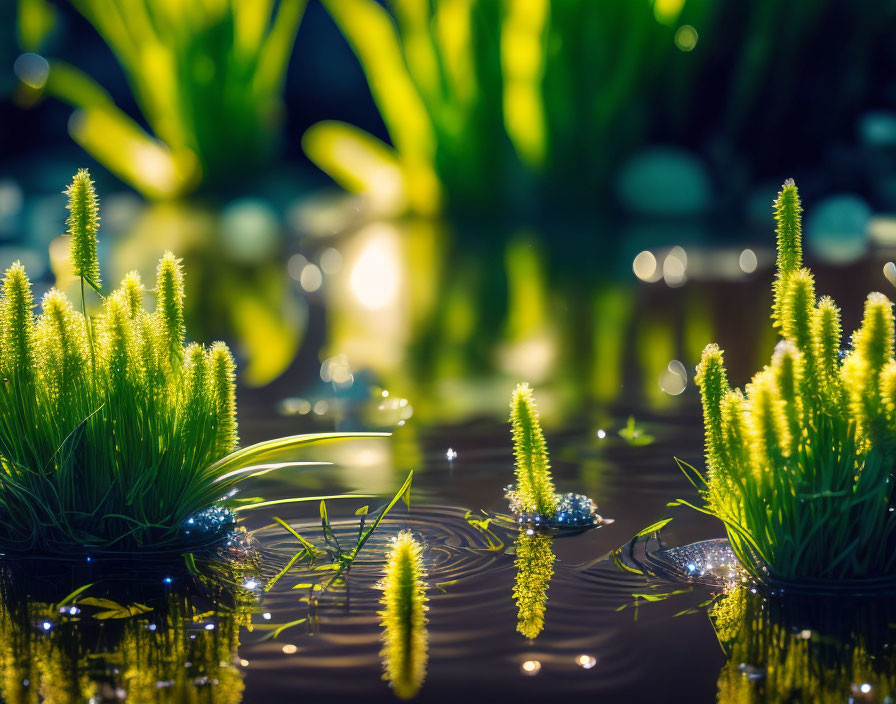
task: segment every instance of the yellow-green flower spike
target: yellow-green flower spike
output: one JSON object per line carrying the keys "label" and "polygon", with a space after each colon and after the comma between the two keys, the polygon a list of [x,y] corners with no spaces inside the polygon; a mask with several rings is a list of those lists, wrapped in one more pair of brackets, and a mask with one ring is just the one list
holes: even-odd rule
{"label": "yellow-green flower spike", "polygon": [[30,376],[33,366],[34,304],[31,283],[23,266],[17,261],[6,270],[3,285],[2,326],[2,348],[3,354],[2,365],[4,374]]}
{"label": "yellow-green flower spike", "polygon": [[381,652],[384,668],[383,678],[390,683],[397,698],[405,700],[415,697],[425,679],[428,656],[428,637],[426,629],[427,617],[426,575],[422,559],[422,548],[409,531],[402,531],[393,540],[387,556],[384,577],[381,584],[383,591],[381,602],[382,610],[378,612],[383,630],[383,648]]}
{"label": "yellow-green flower spike", "polygon": [[209,358],[208,362],[210,382],[215,403],[217,423],[216,434],[216,454],[220,457],[227,455],[235,449],[238,442],[235,389],[235,364],[229,349],[224,342],[214,342],[208,354]]}
{"label": "yellow-green flower spike", "polygon": [[729,388],[722,352],[716,344],[709,344],[703,351],[701,359],[696,371],[695,381],[700,390],[703,405],[706,442],[706,452],[707,466],[710,472],[714,472],[723,466],[725,462],[724,444],[722,440],[721,401]]}
{"label": "yellow-green flower spike", "polygon": [[97,348],[97,353],[103,363],[110,382],[114,388],[124,384],[130,370],[130,361],[134,343],[134,333],[131,320],[128,313],[127,304],[121,292],[117,291],[105,299],[99,333],[99,344]]}
{"label": "yellow-green flower spike", "polygon": [[787,340],[782,340],[776,347],[772,362],[777,392],[780,399],[780,405],[787,424],[789,443],[786,454],[793,455],[797,450],[802,434],[803,404],[800,393],[803,382],[804,367],[801,353],[793,343]]}
{"label": "yellow-green flower spike", "polygon": [[160,332],[163,338],[171,360],[178,361],[182,359],[185,331],[183,308],[184,288],[181,260],[177,259],[171,251],[166,251],[158,265],[156,276],[156,290],[157,302],[155,314],[160,326]]}
{"label": "yellow-green flower spike", "polygon": [[54,398],[68,398],[79,385],[78,380],[82,378],[85,372],[89,354],[84,323],[65,294],[56,289],[51,289],[42,297],[42,314],[37,320],[35,339],[35,352],[39,374]]}
{"label": "yellow-green flower spike", "polygon": [[530,535],[522,530],[515,544],[516,550],[515,566],[517,570],[513,593],[518,610],[517,631],[530,640],[536,638],[544,628],[548,588],[554,571],[553,566],[555,556],[552,550],[552,537],[546,534],[536,533]]}
{"label": "yellow-green flower spike", "polygon": [[793,179],[786,179],[774,204],[774,216],[776,223],[777,251],[777,272],[774,289],[773,317],[776,325],[780,325],[781,317],[781,301],[786,283],[790,275],[802,266],[801,219],[801,206],[798,191]]}
{"label": "yellow-green flower spike", "polygon": [[547,516],[553,516],[556,512],[557,495],[552,479],[546,442],[542,431],[533,393],[528,384],[524,383],[517,386],[512,396],[510,418],[514,448],[516,475],[516,491],[522,510]]}
{"label": "yellow-green flower spike", "polygon": [[857,424],[860,435],[867,440],[874,440],[870,435],[881,433],[880,423],[882,410],[880,395],[879,378],[884,366],[894,358],[894,317],[890,300],[881,293],[870,293],[866,300],[861,327],[853,334],[853,350],[842,365],[842,377],[849,400],[849,409]]}
{"label": "yellow-green flower spike", "polygon": [[842,334],[839,309],[830,297],[825,296],[820,299],[816,308],[812,315],[811,326],[812,345],[814,358],[822,377],[829,383],[836,378],[836,374],[839,366],[839,357]]}
{"label": "yellow-green flower spike", "polygon": [[83,278],[95,288],[101,286],[100,270],[97,252],[97,235],[100,223],[98,200],[88,170],[80,169],[64,192],[68,197],[67,209],[71,212],[66,222],[71,240],[71,249],[70,256],[75,276]]}
{"label": "yellow-green flower spike", "polygon": [[135,319],[143,309],[143,296],[145,289],[139,273],[135,271],[130,271],[124,278],[121,283],[120,289],[122,290],[127,306],[128,314],[131,319]]}
{"label": "yellow-green flower spike", "polygon": [[773,471],[789,453],[791,440],[783,403],[778,392],[774,369],[766,368],[755,376],[751,383],[747,385],[747,395],[751,402],[751,411],[748,423],[753,465],[760,471]]}

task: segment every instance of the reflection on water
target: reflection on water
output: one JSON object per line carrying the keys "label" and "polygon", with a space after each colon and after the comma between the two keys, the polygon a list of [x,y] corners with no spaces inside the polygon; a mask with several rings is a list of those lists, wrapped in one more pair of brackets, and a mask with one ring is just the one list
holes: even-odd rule
{"label": "reflection on water", "polygon": [[553,538],[549,535],[534,532],[530,529],[521,531],[514,543],[516,558],[514,563],[517,571],[513,590],[513,594],[518,610],[517,631],[529,639],[534,639],[541,633],[544,627],[547,604],[547,593],[554,570],[555,555],[552,549]]}
{"label": "reflection on water", "polygon": [[896,613],[892,599],[787,601],[782,599],[770,601],[746,588],[739,588],[719,597],[709,609],[710,619],[728,659],[718,678],[718,703],[725,704],[764,702],[892,702],[896,691],[896,654],[892,651]]}
{"label": "reflection on water", "polygon": [[159,570],[147,569],[147,565],[120,564],[107,576],[92,575],[77,593],[67,591],[67,585],[77,574],[86,575],[88,571],[65,563],[50,566],[25,563],[5,563],[0,584],[0,697],[9,704],[45,702],[57,704],[127,700],[133,702],[203,702],[227,704],[241,703],[243,690],[242,669],[237,653],[240,627],[247,624],[250,600],[236,588],[214,578],[194,578],[175,565],[158,565]]}

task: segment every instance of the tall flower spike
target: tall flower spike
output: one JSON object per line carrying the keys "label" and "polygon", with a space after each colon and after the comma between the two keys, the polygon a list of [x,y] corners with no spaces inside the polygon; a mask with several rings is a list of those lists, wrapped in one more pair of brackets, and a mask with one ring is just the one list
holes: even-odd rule
{"label": "tall flower spike", "polygon": [[803,359],[799,350],[789,340],[782,340],[776,347],[772,362],[778,394],[780,398],[782,410],[788,427],[789,446],[787,454],[792,456],[796,451],[801,440],[802,430],[801,424],[803,413],[802,402],[800,392],[804,371]]}
{"label": "tall flower spike", "polygon": [[746,401],[740,389],[728,390],[723,396],[720,405],[722,441],[726,460],[723,466],[717,467],[708,486],[710,503],[723,514],[733,514],[738,517],[739,506],[731,506],[727,499],[730,495],[730,490],[736,483],[735,477],[743,476],[750,464],[750,455],[745,416]]}
{"label": "tall flower spike", "polygon": [[107,373],[113,388],[125,389],[124,383],[130,370],[130,355],[133,350],[134,332],[128,312],[126,301],[120,291],[116,291],[105,299],[99,337],[98,356],[104,361]]}
{"label": "tall flower spike", "polygon": [[427,598],[421,547],[409,531],[402,531],[393,540],[387,558],[384,577],[381,584],[383,591],[381,599],[382,610],[378,612],[383,629],[383,648],[381,652],[384,668],[384,678],[390,682],[394,693],[399,699],[411,699],[417,694],[425,677],[428,652],[426,625]]}
{"label": "tall flower spike", "polygon": [[518,610],[517,629],[525,638],[532,639],[538,636],[544,627],[547,597],[547,591],[554,571],[553,566],[555,556],[552,550],[552,536],[538,533],[529,536],[525,531],[521,531],[515,544],[516,550],[515,564],[517,571],[513,592]]}
{"label": "tall flower spike", "polygon": [[123,292],[124,298],[127,306],[129,317],[134,320],[137,317],[139,312],[143,310],[143,294],[145,289],[138,271],[130,271],[122,280],[120,288]]}
{"label": "tall flower spike", "polygon": [[703,351],[701,360],[696,370],[695,381],[700,390],[704,414],[707,465],[711,473],[719,469],[725,464],[725,450],[722,438],[721,399],[729,389],[722,352],[716,344],[709,344]]}
{"label": "tall flower spike", "polygon": [[181,260],[177,259],[173,253],[166,251],[159,263],[157,269],[156,285],[157,305],[155,314],[160,324],[160,330],[163,337],[171,360],[178,362],[182,360],[185,331],[183,309],[184,287]]}
{"label": "tall flower spike", "polygon": [[533,393],[528,384],[524,383],[517,386],[512,396],[510,417],[514,447],[516,475],[516,491],[522,510],[552,517],[556,511],[557,495],[552,480],[546,442],[541,427]]}
{"label": "tall flower spike", "polygon": [[34,320],[33,310],[34,304],[30,281],[23,266],[18,261],[6,270],[3,285],[4,298],[2,308],[2,334],[3,371],[10,374],[29,376],[33,370]]}
{"label": "tall flower spike", "polygon": [[839,365],[839,356],[841,341],[841,335],[840,310],[830,297],[825,296],[821,298],[812,316],[811,325],[812,344],[815,361],[822,376],[829,381],[834,379]]}
{"label": "tall flower spike", "polygon": [[846,359],[841,369],[841,375],[849,397],[851,411],[857,422],[859,430],[867,437],[876,431],[882,410],[880,397],[879,376],[885,365],[894,358],[894,317],[890,300],[881,293],[874,292],[867,296],[861,327],[853,334],[853,351]]}
{"label": "tall flower spike", "polygon": [[36,328],[35,345],[39,371],[44,381],[57,397],[66,397],[79,392],[79,388],[75,381],[84,373],[88,356],[87,338],[83,322],[64,293],[54,288],[48,291],[42,299],[43,313],[38,320]]}
{"label": "tall flower spike", "polygon": [[774,371],[768,367],[756,374],[746,389],[750,404],[750,412],[748,421],[750,444],[754,466],[762,471],[774,471],[781,466],[782,458],[788,456],[791,443],[789,428],[777,387]]}
{"label": "tall flower spike", "polygon": [[802,266],[801,219],[801,206],[798,191],[793,179],[786,179],[774,203],[774,216],[776,223],[777,251],[777,272],[774,288],[773,316],[776,326],[781,326],[781,308],[786,282],[790,275]]}
{"label": "tall flower spike", "polygon": [[235,363],[227,345],[222,342],[215,342],[209,352],[209,373],[215,405],[217,421],[216,428],[216,455],[221,458],[233,451],[236,447],[238,440],[236,412],[235,385]]}
{"label": "tall flower spike", "polygon": [[99,225],[98,201],[89,172],[85,169],[80,169],[64,192],[68,197],[67,209],[71,212],[66,222],[71,240],[71,259],[75,275],[83,278],[96,290],[101,286],[100,270],[97,252],[97,236]]}

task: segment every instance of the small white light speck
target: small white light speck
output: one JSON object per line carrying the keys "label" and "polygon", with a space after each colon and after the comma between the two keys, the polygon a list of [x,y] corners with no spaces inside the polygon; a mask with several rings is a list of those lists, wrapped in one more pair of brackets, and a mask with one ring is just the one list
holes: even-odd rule
{"label": "small white light speck", "polygon": [[50,631],[52,627],[52,623],[48,621],[45,621],[42,623],[42,627],[44,631]]}
{"label": "small white light speck", "polygon": [[255,579],[250,579],[243,583],[243,587],[249,590],[253,590],[258,587],[258,583]]}
{"label": "small white light speck", "polygon": [[205,630],[210,631],[215,629],[215,624],[210,623],[205,625]]}
{"label": "small white light speck", "polygon": [[865,694],[870,693],[872,688],[870,684],[866,683],[863,683],[860,687],[860,691]]}
{"label": "small white light speck", "polygon": [[446,458],[449,462],[452,461],[457,458],[458,454],[453,448],[449,448],[446,453]]}
{"label": "small white light speck", "polygon": [[533,535],[534,535],[534,529],[530,528],[526,530],[526,534],[530,536]]}
{"label": "small white light speck", "polygon": [[606,438],[607,432],[603,429],[598,429],[596,434],[599,439],[603,439]]}
{"label": "small white light speck", "polygon": [[293,654],[297,652],[297,646],[292,644],[287,644],[282,647],[283,654]]}
{"label": "small white light speck", "polygon": [[268,612],[266,612],[262,614],[263,619],[268,620],[272,619],[271,618],[271,614]]}

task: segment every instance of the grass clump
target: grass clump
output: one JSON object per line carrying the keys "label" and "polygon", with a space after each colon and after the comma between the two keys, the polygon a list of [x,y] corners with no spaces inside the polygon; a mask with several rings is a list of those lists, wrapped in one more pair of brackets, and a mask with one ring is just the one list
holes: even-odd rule
{"label": "grass clump", "polygon": [[230,492],[239,480],[273,465],[252,466],[276,453],[313,440],[318,436],[294,436],[235,451],[238,442],[233,356],[222,341],[208,347],[187,343],[183,315],[183,273],[180,261],[169,251],[160,260],[156,274],[154,312],[143,308],[147,290],[136,272],[127,275],[118,289],[106,295],[95,318],[86,314],[85,285],[100,292],[100,269],[97,257],[98,203],[88,172],[81,170],[68,189],[72,264],[82,283],[80,312],[62,291],[52,289],[43,296],[40,314],[35,315],[31,284],[23,266],[16,261],[5,272],[0,310],[0,544],[2,550],[60,552],[170,548],[184,541],[184,522],[214,505],[231,506]]}
{"label": "grass clump", "polygon": [[558,498],[551,475],[547,446],[541,426],[533,393],[528,384],[522,383],[517,386],[512,395],[510,419],[514,446],[516,485],[515,489],[508,493],[515,512],[535,514],[552,517],[556,514]]}
{"label": "grass clump", "polygon": [[389,681],[398,699],[411,699],[417,694],[425,677],[428,654],[427,617],[426,575],[422,559],[422,547],[409,531],[402,531],[394,538],[388,554],[382,586],[383,592],[381,600],[382,610],[378,613],[382,620],[384,646],[381,654],[385,668],[384,679]]}
{"label": "grass clump", "polygon": [[840,311],[829,297],[817,300],[812,273],[802,265],[799,195],[793,180],[786,181],[775,204],[778,244],[777,276],[774,283],[773,319],[782,336],[770,363],[755,375],[744,391],[729,387],[722,351],[715,345],[706,346],[695,377],[701,392],[705,425],[707,473],[705,479],[680,462],[702,490],[706,503],[702,510],[724,521],[731,545],[745,570],[757,580],[786,580],[810,583],[895,577],[896,573],[896,518],[892,472],[896,444],[896,362],[894,358],[894,320],[891,302],[882,293],[870,293],[865,303],[863,320],[846,355],[840,355]]}

